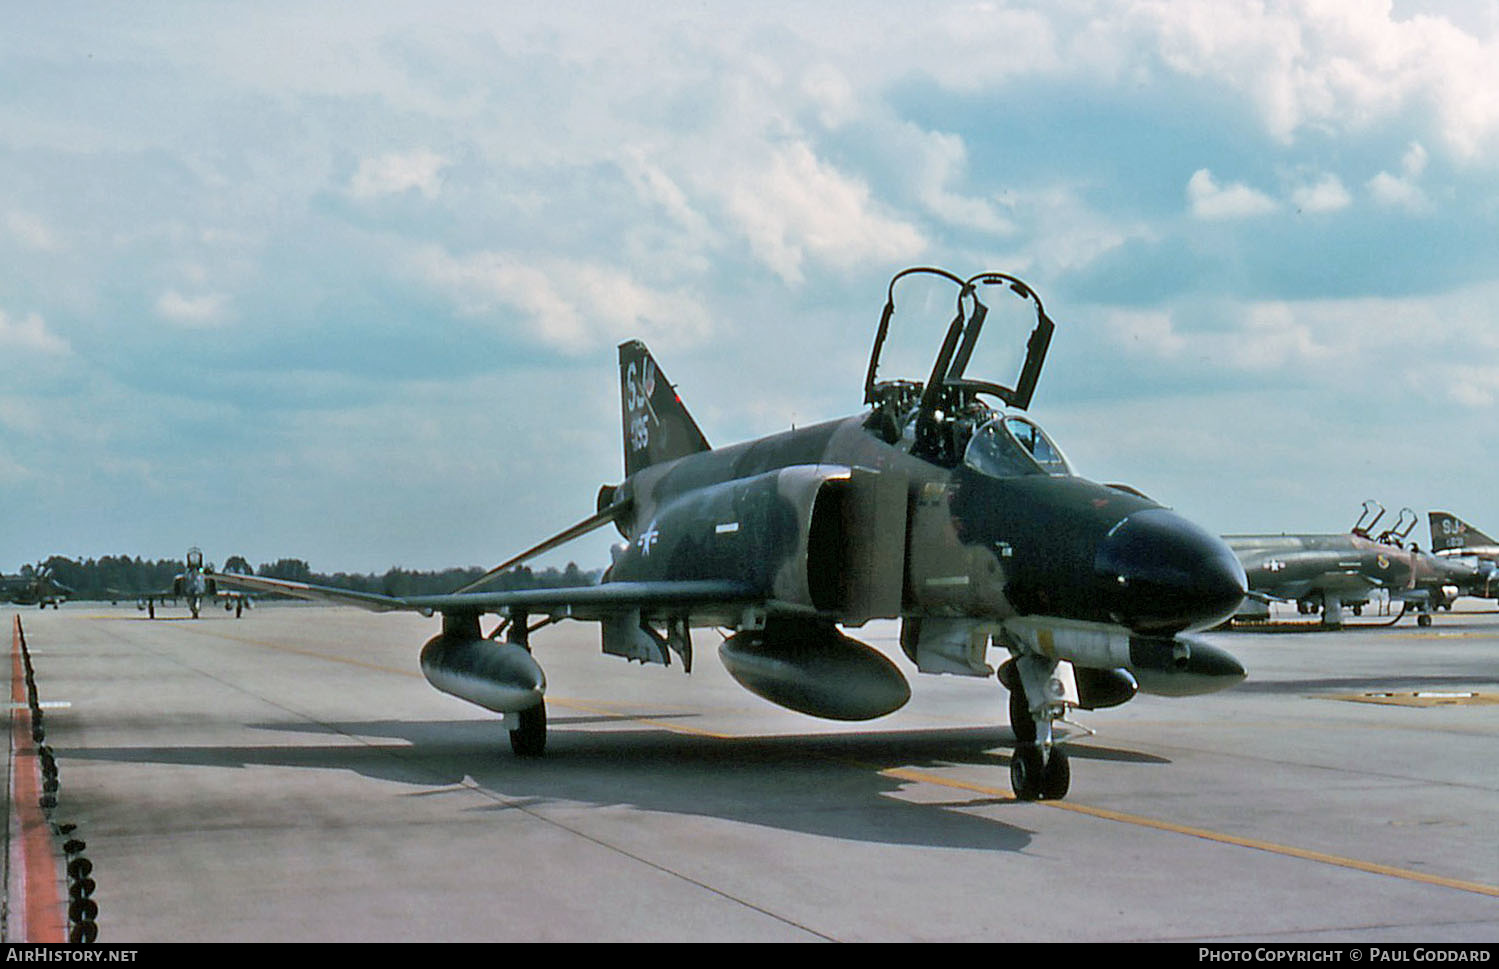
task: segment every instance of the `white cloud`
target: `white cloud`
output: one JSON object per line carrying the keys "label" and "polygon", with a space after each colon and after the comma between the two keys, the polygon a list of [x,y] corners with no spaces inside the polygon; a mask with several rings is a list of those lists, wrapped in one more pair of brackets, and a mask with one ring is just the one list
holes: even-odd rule
{"label": "white cloud", "polygon": [[41,316],[32,312],[21,320],[14,320],[0,309],[0,349],[10,353],[28,353],[52,356],[68,355],[71,351],[67,342],[49,330]]}
{"label": "white cloud", "polygon": [[1383,170],[1366,182],[1366,187],[1375,200],[1383,205],[1417,213],[1430,210],[1430,201],[1418,182],[1428,163],[1428,154],[1420,143],[1412,142],[1402,156],[1399,167],[1400,175]]}
{"label": "white cloud", "polygon": [[224,319],[227,306],[227,298],[220,294],[206,294],[195,297],[184,296],[174,289],[161,294],[154,304],[157,314],[168,321],[189,326],[207,326],[217,324]]}
{"label": "white cloud", "polygon": [[949,224],[968,227],[996,235],[1007,235],[1014,232],[1015,226],[989,200],[961,195],[950,189],[950,183],[966,172],[968,164],[967,150],[962,136],[939,132],[923,132],[913,152],[920,200],[930,212]]}
{"label": "white cloud", "polygon": [[1230,309],[1228,326],[1214,329],[1196,328],[1184,309],[1134,310],[1113,310],[1103,317],[1113,342],[1132,355],[1167,360],[1178,366],[1184,360],[1195,366],[1209,365],[1227,371],[1256,374],[1291,367],[1314,366],[1335,356],[1333,346],[1318,338],[1316,312],[1306,304],[1292,304],[1278,301],[1248,304]]}
{"label": "white cloud", "polygon": [[17,211],[13,211],[7,214],[6,225],[11,234],[26,248],[42,252],[53,253],[61,251],[62,247],[61,241],[53,229],[43,220],[33,214]]}
{"label": "white cloud", "polygon": [[1394,175],[1387,172],[1380,172],[1366,182],[1367,188],[1375,200],[1382,205],[1403,209],[1413,212],[1419,212],[1428,208],[1428,201],[1422,189],[1409,179]]}
{"label": "white cloud", "polygon": [[801,90],[816,108],[820,122],[830,129],[835,129],[854,119],[858,113],[857,101],[854,86],[846,75],[830,64],[824,63],[814,66],[803,74],[801,81]]}
{"label": "white cloud", "polygon": [[1418,142],[1411,142],[1402,158],[1401,167],[1407,177],[1413,179],[1418,178],[1425,171],[1428,161],[1428,154],[1424,147]]}
{"label": "white cloud", "polygon": [[649,158],[644,150],[635,147],[622,153],[619,164],[641,197],[651,205],[664,211],[697,246],[716,245],[718,235],[682,188],[661,165]]}
{"label": "white cloud", "polygon": [[681,292],[664,292],[643,286],[619,269],[561,259],[530,260],[512,254],[485,251],[458,258],[435,246],[423,248],[412,256],[412,265],[426,282],[449,296],[466,315],[486,317],[500,316],[502,322],[518,312],[523,321],[517,332],[531,341],[572,353],[587,353],[620,339],[661,337],[673,343],[693,343],[710,333],[709,315],[695,298]]}
{"label": "white cloud", "polygon": [[1419,15],[1396,19],[1388,3],[1352,3],[1341,0],[1242,0],[1236,3],[1182,3],[1171,0],[1138,0],[1120,13],[1120,42],[1156,50],[1170,68],[1189,77],[1206,79],[1241,93],[1257,107],[1261,121],[1277,139],[1288,143],[1303,129],[1358,130],[1414,109],[1429,117],[1435,133],[1460,159],[1481,160],[1499,136],[1499,70],[1499,37],[1491,20],[1483,36],[1439,16]]}
{"label": "white cloud", "polygon": [[1438,383],[1442,392],[1453,402],[1477,410],[1492,410],[1499,402],[1499,363],[1488,366],[1474,366],[1444,363],[1438,366],[1439,379]]}
{"label": "white cloud", "polygon": [[1315,182],[1297,187],[1292,193],[1292,199],[1298,209],[1304,212],[1317,213],[1335,212],[1346,208],[1352,203],[1352,197],[1337,176],[1333,174],[1326,174]]}
{"label": "white cloud", "polygon": [[1199,218],[1213,220],[1243,218],[1266,214],[1275,210],[1279,205],[1268,196],[1241,183],[1235,183],[1219,186],[1209,170],[1204,168],[1196,171],[1191,177],[1187,186],[1186,193],[1193,215]]}
{"label": "white cloud", "polygon": [[1319,342],[1310,323],[1303,317],[1310,315],[1285,302],[1256,303],[1249,307],[1236,354],[1236,364],[1252,370],[1267,370],[1292,364],[1301,366],[1317,364],[1335,355],[1334,348]]}
{"label": "white cloud", "polygon": [[[1315,388],[1330,409],[1346,399],[1363,399],[1371,373],[1391,373],[1397,381],[1376,397],[1378,406],[1397,402],[1414,413],[1432,404],[1454,404],[1474,408],[1490,406],[1499,398],[1499,331],[1488,325],[1492,307],[1499,298],[1499,283],[1488,283],[1454,291],[1421,297],[1282,300],[1224,304],[1207,308],[1173,306],[1150,310],[1105,310],[1100,315],[1111,343],[1135,358],[1162,360],[1178,367],[1184,360],[1242,374],[1274,374],[1278,379]],[[1389,361],[1409,357],[1412,347],[1421,347],[1421,365],[1390,371]],[[1203,326],[1204,311],[1218,322]]]}
{"label": "white cloud", "polygon": [[1011,244],[1016,250],[1007,257],[1009,264],[1019,266],[1022,261],[1033,263],[1050,275],[1071,273],[1133,240],[1152,242],[1159,240],[1161,232],[1153,223],[1135,218],[1121,219],[1120,213],[1105,201],[1102,211],[1088,200],[1087,184],[1060,184],[1035,187],[1008,200],[1012,219],[1020,228]]}
{"label": "white cloud", "polygon": [[843,269],[868,262],[906,261],[920,254],[927,242],[916,227],[883,212],[867,184],[819,160],[807,144],[799,141],[776,150],[764,168],[738,172],[728,190],[726,207],[758,258],[789,283],[801,283],[803,264],[809,257]]}
{"label": "white cloud", "polygon": [[401,154],[392,153],[362,160],[350,181],[349,192],[354,198],[367,199],[415,190],[428,198],[437,197],[441,187],[441,172],[449,164],[445,158],[427,149],[419,149]]}

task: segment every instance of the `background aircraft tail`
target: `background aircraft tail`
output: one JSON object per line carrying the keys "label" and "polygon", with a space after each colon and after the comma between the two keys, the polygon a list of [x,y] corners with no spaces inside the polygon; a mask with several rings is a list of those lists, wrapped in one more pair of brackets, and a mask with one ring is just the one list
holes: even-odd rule
{"label": "background aircraft tail", "polygon": [[1450,513],[1439,511],[1433,511],[1428,513],[1433,551],[1443,551],[1449,549],[1477,546],[1491,546],[1497,544],[1493,539]]}
{"label": "background aircraft tail", "polygon": [[648,466],[710,449],[710,445],[643,343],[629,340],[619,346],[625,474],[627,478]]}

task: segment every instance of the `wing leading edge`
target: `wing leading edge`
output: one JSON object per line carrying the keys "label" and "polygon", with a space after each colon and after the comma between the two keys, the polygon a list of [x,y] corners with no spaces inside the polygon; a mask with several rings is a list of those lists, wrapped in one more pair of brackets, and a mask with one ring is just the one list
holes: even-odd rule
{"label": "wing leading edge", "polygon": [[228,573],[208,573],[223,585],[250,591],[283,594],[297,598],[358,607],[377,612],[413,611],[428,615],[439,613],[450,615],[493,613],[510,616],[519,614],[598,621],[638,612],[645,618],[691,618],[695,624],[707,625],[733,621],[757,597],[750,584],[727,580],[616,582],[585,586],[398,597],[278,579]]}

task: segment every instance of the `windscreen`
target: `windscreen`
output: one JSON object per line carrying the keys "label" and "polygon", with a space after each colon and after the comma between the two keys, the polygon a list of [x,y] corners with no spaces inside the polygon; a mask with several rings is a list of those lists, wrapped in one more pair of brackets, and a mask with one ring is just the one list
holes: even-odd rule
{"label": "windscreen", "polygon": [[1006,428],[1017,441],[1046,473],[1056,475],[1072,475],[1071,468],[1059,449],[1041,429],[1038,425],[1023,417],[1013,415],[1004,419]]}
{"label": "windscreen", "polygon": [[999,478],[1044,474],[1071,475],[1070,468],[1061,453],[1039,427],[1024,418],[1009,416],[994,418],[975,431],[965,451],[964,462],[970,468],[988,476]]}

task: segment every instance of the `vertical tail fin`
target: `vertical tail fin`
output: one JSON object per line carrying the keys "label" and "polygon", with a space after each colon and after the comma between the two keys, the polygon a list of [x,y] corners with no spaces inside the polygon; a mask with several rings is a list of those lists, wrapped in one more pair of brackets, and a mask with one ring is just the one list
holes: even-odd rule
{"label": "vertical tail fin", "polygon": [[1439,551],[1476,546],[1491,546],[1497,544],[1493,539],[1450,513],[1439,511],[1433,511],[1428,513],[1433,551]]}
{"label": "vertical tail fin", "polygon": [[711,449],[708,442],[643,343],[629,340],[619,346],[625,474],[628,478],[648,466]]}

